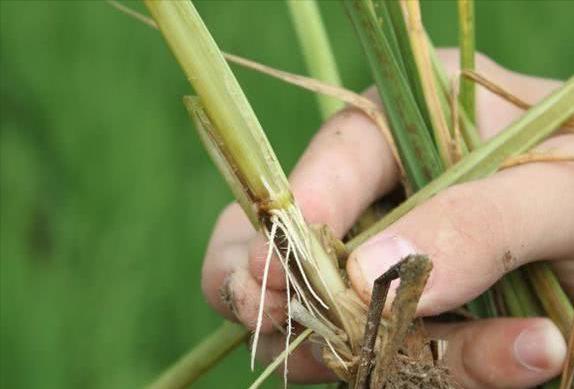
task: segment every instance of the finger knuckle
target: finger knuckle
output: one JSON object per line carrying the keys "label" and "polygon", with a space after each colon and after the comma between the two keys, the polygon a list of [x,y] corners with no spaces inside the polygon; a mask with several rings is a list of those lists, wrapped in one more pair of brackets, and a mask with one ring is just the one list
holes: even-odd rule
{"label": "finger knuckle", "polygon": [[475,185],[459,185],[450,188],[435,197],[434,201],[438,211],[439,222],[436,234],[441,246],[449,248],[449,251],[476,256],[495,255],[502,247],[506,246],[505,238],[506,234],[505,218],[498,202]]}

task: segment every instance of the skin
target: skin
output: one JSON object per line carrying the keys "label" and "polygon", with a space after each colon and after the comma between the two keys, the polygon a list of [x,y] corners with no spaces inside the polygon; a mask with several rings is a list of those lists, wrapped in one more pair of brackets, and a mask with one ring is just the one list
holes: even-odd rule
{"label": "skin", "polygon": [[[372,280],[364,276],[359,259],[367,246],[376,247],[377,242],[389,237],[402,239],[433,260],[434,269],[417,310],[419,316],[435,315],[460,306],[483,292],[506,273],[529,262],[550,258],[570,298],[574,296],[574,180],[574,162],[533,163],[503,170],[490,177],[449,188],[412,211],[351,254],[347,266],[351,284],[365,303],[370,300]],[[327,223],[338,237],[342,237],[366,206],[398,185],[398,170],[387,145],[374,123],[357,110],[348,108],[337,114],[323,125],[306,150],[290,177],[294,195],[308,223]],[[560,374],[565,354],[565,344],[552,323],[542,318],[514,319],[477,320],[471,323],[428,326],[432,336],[448,340],[446,362],[459,381],[467,388],[520,388],[534,386]],[[251,329],[255,327],[264,262],[265,240],[253,230],[237,204],[232,204],[222,212],[214,230],[204,263],[202,285],[207,301],[226,318],[239,321]],[[258,349],[258,358],[266,364],[284,349],[284,336],[276,330],[285,319],[285,279],[280,264],[274,260],[270,268],[262,334]],[[484,56],[477,56],[477,70],[530,103],[535,103],[559,86],[561,82],[525,76],[506,70]],[[481,136],[488,140],[524,112],[479,87],[477,91],[477,121]],[[309,345],[304,345],[289,358],[289,381],[314,383],[332,380],[334,376],[321,362]],[[574,133],[562,132],[544,142],[537,149],[570,155],[574,154]],[[439,53],[450,74],[456,74],[459,60],[457,50],[445,49]],[[529,350],[529,365],[518,356],[517,348]],[[369,266],[384,270],[384,259]],[[552,339],[535,337],[542,332],[553,335]],[[366,94],[376,100],[376,93],[370,89]],[[519,347],[517,339],[528,339]]]}

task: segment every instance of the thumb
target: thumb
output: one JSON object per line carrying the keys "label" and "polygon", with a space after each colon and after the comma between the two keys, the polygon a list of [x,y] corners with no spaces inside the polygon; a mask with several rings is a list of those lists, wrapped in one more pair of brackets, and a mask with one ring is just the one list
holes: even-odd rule
{"label": "thumb", "polygon": [[[351,255],[347,263],[347,270],[351,284],[364,301],[369,301],[374,280],[396,263],[409,254],[427,254],[433,263],[433,269],[419,303],[418,314],[423,316],[438,314],[457,307],[479,295],[506,273],[526,263],[543,258],[567,258],[574,250],[574,221],[571,217],[574,212],[574,202],[564,200],[574,192],[574,182],[571,169],[557,164],[534,163],[501,171],[490,177],[449,188],[408,213],[392,225],[357,248]],[[559,138],[548,141],[559,147],[571,144]],[[391,284],[388,302],[392,298],[394,290]]]}

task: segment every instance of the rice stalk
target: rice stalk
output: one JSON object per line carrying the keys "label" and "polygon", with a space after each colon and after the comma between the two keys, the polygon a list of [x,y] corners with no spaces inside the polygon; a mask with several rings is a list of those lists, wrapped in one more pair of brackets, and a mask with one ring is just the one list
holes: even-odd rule
{"label": "rice stalk", "polygon": [[430,115],[434,137],[436,143],[441,157],[446,167],[451,166],[457,158],[453,155],[451,146],[453,143],[447,122],[439,98],[439,90],[436,84],[436,80],[434,75],[428,47],[428,41],[423,27],[419,1],[415,0],[406,1],[402,0],[405,9],[408,22],[407,25],[409,32],[409,36],[417,67],[417,71],[420,77],[425,100]]}
{"label": "rice stalk", "polygon": [[258,377],[249,387],[249,389],[256,389],[260,387],[263,383],[277,368],[280,364],[284,362],[293,351],[298,347],[314,332],[310,329],[305,329],[301,334],[297,336],[291,344],[282,353],[278,355],[274,361],[270,363]]}
{"label": "rice stalk", "polygon": [[410,42],[407,26],[400,1],[390,0],[376,0],[373,5],[376,15],[380,18],[383,31],[390,41],[392,46],[394,55],[401,66],[402,71],[409,83],[412,92],[428,129],[431,129],[432,124],[424,96],[422,84],[417,70],[417,66]]}
{"label": "rice stalk", "polygon": [[574,387],[574,323],[570,329],[570,334],[568,342],[568,346],[566,359],[562,376],[560,385],[560,389],[568,389]]}
{"label": "rice stalk", "polygon": [[525,269],[532,286],[535,291],[540,302],[549,317],[557,326],[565,337],[567,338],[574,322],[574,309],[571,300],[562,289],[556,276],[548,263],[539,262],[527,265]]}
{"label": "rice stalk", "polygon": [[383,103],[384,109],[393,133],[406,174],[415,192],[441,173],[443,169],[443,164],[431,138],[430,132],[418,107],[408,81],[401,70],[401,66],[395,55],[387,37],[382,30],[372,0],[344,0],[344,4],[368,59],[373,76]]}
{"label": "rice stalk", "polygon": [[230,352],[243,343],[249,333],[243,326],[235,323],[225,322],[220,327],[205,338],[188,353],[178,360],[175,364],[165,371],[152,383],[147,387],[150,389],[177,389],[184,388],[192,383],[205,372],[214,366]]}
{"label": "rice stalk", "polygon": [[[311,77],[315,79],[320,80],[332,85],[342,85],[341,80],[325,27],[321,17],[320,10],[315,0],[287,0],[287,4],[299,43],[301,47],[304,59]],[[323,96],[318,94],[317,98],[322,117],[324,120],[343,107],[341,101]]]}
{"label": "rice stalk", "polygon": [[[345,345],[352,355],[359,345],[361,333],[357,325],[363,316],[364,307],[354,292],[347,287],[340,274],[337,261],[332,258],[308,227],[295,203],[284,174],[253,112],[223,57],[191,2],[170,2],[146,0],[147,5],[167,42],[199,96],[199,100],[188,98],[184,99],[200,133],[212,155],[216,155],[216,163],[224,172],[235,193],[242,192],[240,203],[257,228],[269,237],[269,252],[274,251],[286,268],[296,296],[313,316],[339,328],[347,335]],[[261,325],[262,315],[260,310],[257,327]],[[257,347],[256,341],[252,348],[254,358]]]}
{"label": "rice stalk", "polygon": [[[474,0],[458,0],[459,41],[460,53],[460,67],[461,71],[473,71],[475,67],[475,33]],[[476,123],[475,92],[475,84],[466,79],[460,78],[460,101],[471,123]]]}
{"label": "rice stalk", "polygon": [[525,317],[537,317],[544,316],[544,311],[541,306],[536,295],[526,280],[524,269],[517,269],[507,274],[502,281],[509,283],[509,287],[513,290],[518,300],[518,304],[522,307],[523,315],[514,315],[512,316]]}
{"label": "rice stalk", "polygon": [[[211,117],[209,110],[209,105],[204,103],[204,97],[208,102],[211,95],[209,90],[204,89],[202,93],[196,85],[202,104],[206,106],[205,115],[209,122],[212,122],[211,127],[216,130],[211,129],[207,131],[207,135],[211,136],[211,143],[217,149],[217,153],[211,153],[218,155],[223,163],[219,163],[225,171],[226,168],[229,176],[228,181],[233,181],[232,187],[239,188],[239,191],[243,190],[244,199],[243,200],[243,206],[248,209],[245,211],[253,216],[249,217],[253,222],[258,223],[260,228],[266,233],[274,237],[279,229],[282,229],[284,235],[291,238],[292,241],[288,249],[300,254],[303,258],[307,255],[312,256],[310,255],[313,250],[308,249],[314,245],[307,246],[304,238],[300,240],[296,240],[299,235],[307,236],[308,230],[300,215],[297,215],[297,210],[292,202],[292,197],[287,187],[283,186],[281,174],[273,176],[272,180],[278,190],[274,191],[267,188],[267,192],[257,185],[261,181],[261,177],[264,177],[271,172],[265,172],[258,178],[252,177],[252,173],[249,168],[254,166],[257,167],[257,163],[251,165],[242,159],[245,155],[241,152],[237,153],[238,147],[232,143],[233,138],[228,138],[228,134],[225,132],[225,128],[221,130],[220,124],[226,122],[222,119],[219,123]],[[321,314],[316,304],[321,305],[323,296],[318,296],[324,291],[327,295],[331,294],[330,284],[327,290],[323,290],[316,296],[309,296],[315,298],[315,304],[307,304],[308,312],[318,314],[321,318]],[[255,149],[265,150],[266,146],[270,151],[270,147],[264,142],[257,142],[262,140],[256,136],[253,136],[256,145]],[[461,174],[458,179],[471,179],[475,173],[472,167],[466,172]],[[278,245],[274,243],[274,239],[270,239],[270,247],[278,253],[281,259],[281,254],[285,254]],[[508,144],[499,146],[506,151],[505,146],[520,148],[515,141],[508,141]],[[311,261],[307,268],[312,270],[309,272],[313,274],[313,269],[317,272],[318,268],[317,263]],[[542,122],[547,125],[551,123],[555,124],[556,118],[551,118],[547,117]],[[482,169],[488,170],[488,163],[479,162],[476,166],[480,165]],[[555,101],[556,105],[561,105],[566,97],[562,96]],[[526,123],[522,131],[528,132],[532,123]],[[318,277],[319,281],[316,283],[325,286],[326,282]],[[529,141],[521,139],[519,135],[515,134],[518,141],[523,141],[527,144]],[[314,295],[314,288],[312,287],[307,290],[310,295]],[[283,258],[287,266],[290,256],[286,255]],[[270,169],[272,173],[276,173],[275,168],[279,166],[278,165]],[[260,203],[261,199],[259,195],[263,195],[264,201]],[[250,146],[245,146],[244,150],[250,150]],[[148,7],[154,1],[148,0]],[[263,155],[273,155],[272,151]],[[304,275],[308,272],[304,270],[300,274]],[[181,60],[184,70],[186,64]],[[493,150],[498,151],[499,149],[495,147]],[[254,133],[260,132],[260,128]],[[320,245],[318,251],[322,251]],[[553,110],[548,107],[544,109]],[[172,43],[168,37],[168,42]],[[173,50],[177,53],[177,48]],[[291,205],[295,208],[291,210]],[[194,105],[198,106],[197,101]],[[337,355],[336,350],[333,354]],[[481,173],[474,178],[479,177]],[[294,234],[293,231],[299,231]],[[286,192],[282,190],[286,188]],[[302,263],[299,260],[298,264]],[[543,117],[544,111],[541,115]],[[175,43],[177,44],[177,38]],[[571,83],[571,79],[568,83]],[[277,196],[279,194],[282,196]]]}
{"label": "rice stalk", "polygon": [[[241,56],[221,51],[221,53],[228,62],[241,66],[248,69],[254,70],[287,83],[340,101],[342,107],[344,102],[345,103],[358,109],[374,121],[380,130],[388,143],[394,158],[401,172],[401,176],[404,177],[404,170],[399,155],[386,118],[383,111],[378,107],[376,103],[364,96],[335,84],[277,69]],[[133,18],[159,31],[157,24],[153,19],[114,0],[106,0],[113,6],[120,11]],[[405,180],[404,185],[410,185]]]}
{"label": "rice stalk", "polygon": [[[469,150],[472,150],[478,147],[482,142],[477,130],[473,123],[470,120],[459,99],[458,104],[458,115],[460,122],[460,127],[461,133]],[[437,80],[445,96],[449,96],[449,87],[450,83],[445,69],[438,57],[431,40],[427,37],[429,42],[430,54],[431,59]]]}

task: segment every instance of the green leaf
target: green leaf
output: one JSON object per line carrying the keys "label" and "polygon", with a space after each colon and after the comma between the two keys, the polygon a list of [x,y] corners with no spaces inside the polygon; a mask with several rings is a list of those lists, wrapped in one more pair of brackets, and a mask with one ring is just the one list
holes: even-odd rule
{"label": "green leaf", "polygon": [[344,3],[367,56],[394,138],[408,179],[415,191],[423,187],[434,178],[440,175],[443,169],[443,164],[439,156],[427,126],[411,90],[409,82],[401,70],[401,62],[396,57],[388,38],[382,30],[371,0],[345,0]]}

